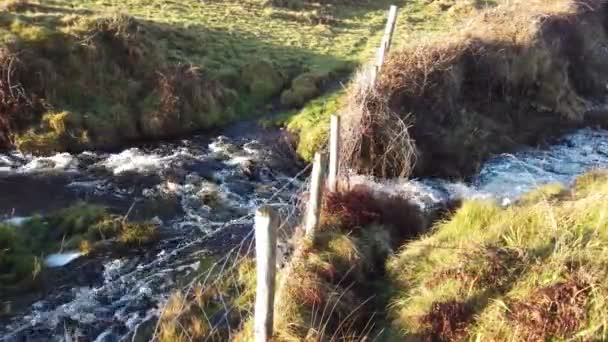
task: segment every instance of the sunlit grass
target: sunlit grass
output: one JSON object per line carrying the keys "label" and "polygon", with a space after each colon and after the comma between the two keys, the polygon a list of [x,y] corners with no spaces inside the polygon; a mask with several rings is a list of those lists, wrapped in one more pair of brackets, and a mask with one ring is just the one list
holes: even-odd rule
{"label": "sunlit grass", "polygon": [[[429,321],[447,319],[452,324],[450,333],[474,339],[503,340],[526,340],[535,336],[544,336],[548,338],[567,339],[576,336],[589,339],[606,339],[607,321],[604,298],[608,290],[605,267],[608,262],[608,203],[608,178],[602,172],[594,172],[580,177],[575,188],[570,191],[555,185],[546,186],[528,194],[517,204],[504,209],[490,202],[468,201],[449,220],[439,223],[429,235],[405,245],[401,253],[389,261],[388,270],[397,291],[391,309],[393,324],[405,336],[420,335],[446,337],[435,325],[431,326]],[[580,305],[558,307],[554,317],[544,316],[547,308],[541,299],[569,286],[585,292]],[[449,318],[450,313],[437,311],[440,303],[457,302],[468,314]],[[570,324],[561,319],[575,319]],[[517,308],[525,313],[518,316]]]}

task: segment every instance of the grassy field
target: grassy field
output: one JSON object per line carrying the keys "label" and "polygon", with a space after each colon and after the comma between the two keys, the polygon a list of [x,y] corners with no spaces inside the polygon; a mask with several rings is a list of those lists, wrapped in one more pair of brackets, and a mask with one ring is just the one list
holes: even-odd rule
{"label": "grassy field", "polygon": [[169,137],[207,128],[220,126],[235,120],[276,109],[278,99],[282,108],[298,107],[321,94],[327,85],[347,75],[359,62],[368,58],[372,46],[377,45],[384,23],[389,1],[340,2],[334,5],[292,1],[193,1],[57,1],[9,0],[1,3],[0,24],[0,64],[4,73],[10,76],[0,84],[0,104],[3,108],[0,123],[0,145],[15,145],[24,150],[41,153],[63,150],[116,146],[128,141]]}
{"label": "grassy field", "polygon": [[[0,122],[0,145],[16,145],[23,150],[42,154],[60,150],[115,147],[130,141],[176,136],[203,129],[220,126],[232,121],[278,109],[287,110],[281,121],[295,132],[303,132],[301,152],[306,159],[325,139],[317,124],[324,125],[335,106],[309,101],[336,87],[335,81],[345,79],[356,66],[372,58],[383,31],[388,7],[394,3],[401,7],[395,44],[399,46],[428,34],[442,31],[465,18],[470,12],[494,3],[468,0],[416,1],[343,1],[329,2],[265,0],[227,1],[92,1],[60,0],[39,2],[34,0],[5,0],[0,5],[0,65],[7,78],[0,83],[0,103],[2,115]],[[304,107],[302,113],[291,109]],[[338,94],[326,96],[332,101]]]}

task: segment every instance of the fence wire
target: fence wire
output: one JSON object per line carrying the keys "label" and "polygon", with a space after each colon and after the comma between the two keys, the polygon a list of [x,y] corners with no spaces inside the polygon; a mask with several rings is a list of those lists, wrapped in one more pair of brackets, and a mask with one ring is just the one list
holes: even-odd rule
{"label": "fence wire", "polygon": [[[171,324],[182,330],[181,334],[188,340],[194,340],[193,336],[188,336],[188,329],[181,324],[180,317],[195,300],[195,296],[213,295],[214,305],[220,306],[221,317],[209,317],[202,307],[200,312],[209,328],[204,341],[218,341],[226,339],[221,332],[230,336],[253,312],[242,312],[232,300],[241,296],[241,285],[238,281],[238,270],[246,262],[251,262],[253,257],[254,239],[254,229],[250,229],[241,239],[238,243],[228,250],[225,254],[210,265],[207,270],[194,276],[187,284],[176,291],[172,296],[181,295],[181,302],[179,308],[171,308],[171,310],[177,309],[178,314],[167,322],[163,322],[163,318],[172,299],[168,298],[160,310],[160,316],[152,340],[158,340],[161,324]],[[279,215],[281,224],[278,229],[278,239],[280,244],[287,245],[295,241],[288,241],[295,236],[295,229],[299,222],[305,199],[302,196],[308,188],[310,181],[309,177],[303,179],[302,176],[311,169],[313,165],[309,164],[288,180],[269,197],[256,205],[260,206],[267,205],[275,208]],[[229,229],[237,223],[251,223],[255,213],[251,212],[224,224],[218,231]],[[234,290],[236,292],[227,295],[215,289],[221,284]],[[233,325],[229,317],[236,312],[239,316],[238,323]],[[279,197],[287,191],[291,192],[287,201],[281,201]],[[294,191],[288,189],[296,182],[301,183]],[[195,294],[195,290],[200,292]]]}

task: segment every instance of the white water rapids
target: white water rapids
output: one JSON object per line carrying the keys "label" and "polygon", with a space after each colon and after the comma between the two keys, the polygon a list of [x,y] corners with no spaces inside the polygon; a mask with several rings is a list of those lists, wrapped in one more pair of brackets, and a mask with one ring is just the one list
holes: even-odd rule
{"label": "white water rapids", "polygon": [[[235,245],[251,228],[251,219],[245,215],[283,188],[272,203],[293,204],[305,184],[303,179],[291,179],[298,168],[281,166],[286,160],[275,155],[268,145],[250,137],[232,138],[221,137],[211,141],[197,138],[145,148],[130,148],[117,153],[58,154],[47,158],[36,158],[15,153],[0,155],[0,219],[9,220],[17,227],[22,218],[60,208],[80,200],[107,205],[124,214],[135,201],[135,217],[158,220],[173,235],[152,248],[132,254],[116,255],[108,253],[97,260],[85,261],[86,257],[78,258],[55,272],[68,272],[69,281],[38,299],[0,327],[0,341],[65,341],[65,331],[86,341],[127,341],[136,326],[157,313],[159,307],[184,276],[196,270],[198,260],[207,248],[219,252]],[[568,185],[579,175],[590,169],[608,167],[608,130],[583,129],[564,137],[551,146],[541,149],[527,148],[510,155],[499,155],[489,160],[469,184],[437,179],[424,179],[376,183],[379,189],[411,198],[424,209],[458,198],[493,198],[504,204],[510,203],[523,193],[543,184],[557,182]],[[63,256],[55,256],[53,266],[66,261]],[[82,279],[73,280],[69,272],[80,274]]]}

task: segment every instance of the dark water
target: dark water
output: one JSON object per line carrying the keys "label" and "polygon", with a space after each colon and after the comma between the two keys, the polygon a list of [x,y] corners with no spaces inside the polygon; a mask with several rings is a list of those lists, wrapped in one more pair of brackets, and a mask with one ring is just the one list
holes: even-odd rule
{"label": "dark water", "polygon": [[[107,205],[117,212],[125,213],[133,206],[131,216],[155,220],[162,225],[165,238],[154,247],[122,254],[103,249],[94,256],[77,258],[66,266],[52,270],[53,286],[43,296],[22,298],[22,309],[14,316],[4,320],[0,326],[0,338],[9,341],[65,341],[65,332],[87,341],[104,341],[127,340],[134,328],[143,321],[158,314],[159,307],[182,278],[196,270],[200,256],[211,253],[219,254],[238,244],[251,232],[252,221],[250,214],[256,206],[270,199],[272,203],[288,207],[294,203],[305,184],[302,179],[292,178],[302,167],[295,162],[289,150],[283,147],[281,135],[241,124],[226,132],[226,136],[210,139],[201,137],[153,146],[127,149],[116,153],[59,154],[49,158],[33,158],[15,153],[0,155],[0,217],[18,222],[19,218],[60,208],[80,200]],[[506,205],[525,192],[541,184],[556,182],[568,184],[578,175],[590,169],[608,166],[608,131],[585,129],[564,137],[554,145],[543,149],[525,149],[513,155],[501,155],[489,160],[470,184],[456,183],[435,179],[374,183],[367,179],[359,179],[380,189],[412,198],[424,209],[457,198],[493,198]]]}
{"label": "dark water", "polygon": [[[292,177],[303,167],[294,160],[280,132],[260,130],[254,126],[236,126],[222,136],[212,139],[201,137],[153,146],[132,148],[115,153],[58,154],[47,158],[35,158],[15,153],[0,155],[0,218],[18,224],[24,217],[53,211],[79,201],[106,205],[119,214],[128,212],[131,218],[155,220],[161,226],[163,237],[161,242],[145,250],[117,252],[103,247],[92,256],[78,258],[65,266],[50,270],[48,292],[19,298],[3,298],[0,293],[0,301],[9,301],[16,315],[3,319],[0,329],[0,338],[9,341],[35,341],[64,340],[66,334],[88,341],[101,337],[106,340],[127,339],[135,326],[147,318],[157,314],[159,307],[180,281],[196,270],[201,256],[209,254],[219,255],[241,242],[252,229],[252,209],[269,200],[276,206],[293,204],[302,186],[302,180]],[[46,261],[57,264],[74,255],[59,254]]]}

